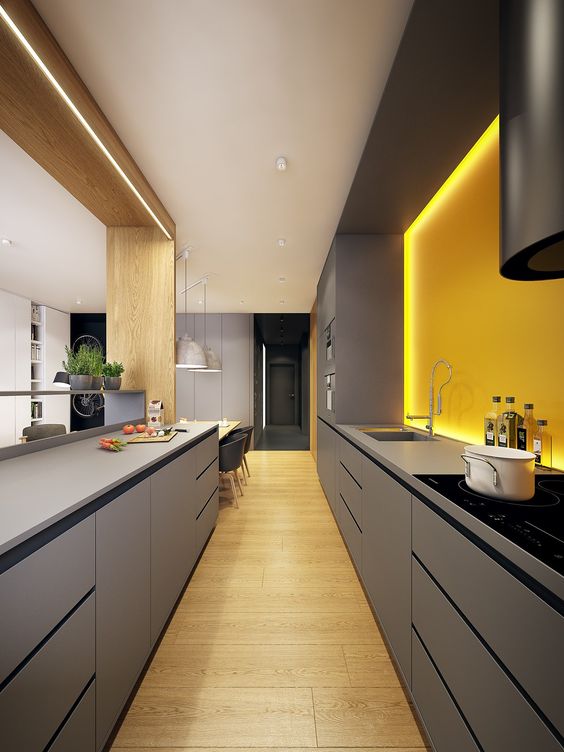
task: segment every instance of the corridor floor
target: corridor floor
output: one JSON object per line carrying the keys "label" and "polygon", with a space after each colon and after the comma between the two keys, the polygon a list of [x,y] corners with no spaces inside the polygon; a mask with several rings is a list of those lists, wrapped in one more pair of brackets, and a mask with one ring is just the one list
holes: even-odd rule
{"label": "corridor floor", "polygon": [[307,749],[421,752],[425,746],[318,481],[314,461],[310,452],[249,452],[248,459],[252,475],[238,510],[230,507],[228,491],[221,491],[219,522],[114,740],[112,750],[177,752],[198,750],[257,749],[295,750]]}

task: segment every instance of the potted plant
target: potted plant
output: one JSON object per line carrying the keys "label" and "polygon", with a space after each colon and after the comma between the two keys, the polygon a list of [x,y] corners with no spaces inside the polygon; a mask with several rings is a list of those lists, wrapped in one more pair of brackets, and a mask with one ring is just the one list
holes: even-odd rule
{"label": "potted plant", "polygon": [[92,377],[92,381],[91,388],[95,390],[102,390],[104,358],[102,351],[99,347],[89,347],[89,358],[90,362],[89,371]]}
{"label": "potted plant", "polygon": [[119,362],[115,361],[103,364],[102,371],[104,378],[104,388],[107,390],[119,390],[121,386],[121,376],[124,371],[124,366]]}
{"label": "potted plant", "polygon": [[77,390],[82,391],[92,389],[91,358],[91,348],[86,345],[81,345],[76,352],[75,352],[66,345],[65,349],[67,357],[67,362],[63,361],[62,365],[65,371],[69,374],[71,390]]}

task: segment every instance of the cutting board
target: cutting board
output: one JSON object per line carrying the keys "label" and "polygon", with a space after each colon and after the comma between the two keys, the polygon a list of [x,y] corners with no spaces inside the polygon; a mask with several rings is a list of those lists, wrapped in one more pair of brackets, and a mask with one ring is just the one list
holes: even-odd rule
{"label": "cutting board", "polygon": [[177,435],[177,431],[171,431],[170,433],[164,436],[156,436],[152,437],[138,436],[128,440],[127,443],[129,444],[140,443],[165,443],[170,441],[173,437]]}

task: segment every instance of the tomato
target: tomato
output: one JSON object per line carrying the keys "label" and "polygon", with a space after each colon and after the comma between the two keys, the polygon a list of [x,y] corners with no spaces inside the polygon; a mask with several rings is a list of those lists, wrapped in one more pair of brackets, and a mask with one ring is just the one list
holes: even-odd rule
{"label": "tomato", "polygon": [[146,429],[146,426],[143,424],[138,424],[135,426],[135,430],[139,433],[143,433]]}
{"label": "tomato", "polygon": [[134,426],[131,424],[127,424],[122,429],[124,434],[133,434],[135,430]]}

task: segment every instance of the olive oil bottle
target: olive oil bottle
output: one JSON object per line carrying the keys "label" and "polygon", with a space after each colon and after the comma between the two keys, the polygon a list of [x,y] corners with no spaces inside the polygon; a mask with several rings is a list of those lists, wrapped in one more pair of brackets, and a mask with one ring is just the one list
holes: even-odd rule
{"label": "olive oil bottle", "polygon": [[533,415],[534,403],[524,403],[524,416],[522,424],[517,426],[517,448],[531,452],[533,451],[533,438],[537,427],[537,423]]}
{"label": "olive oil bottle", "polygon": [[506,403],[505,410],[498,420],[498,446],[506,448],[517,448],[517,428],[522,422],[522,417],[514,410],[515,397],[509,395],[505,401]]}
{"label": "olive oil bottle", "polygon": [[493,396],[491,411],[487,412],[484,418],[484,430],[485,446],[495,446],[497,443],[497,433],[498,421],[501,415],[501,396]]}
{"label": "olive oil bottle", "polygon": [[546,428],[548,421],[544,419],[539,419],[537,422],[537,428],[534,434],[533,441],[533,451],[536,456],[535,463],[548,468],[552,467],[552,437]]}

